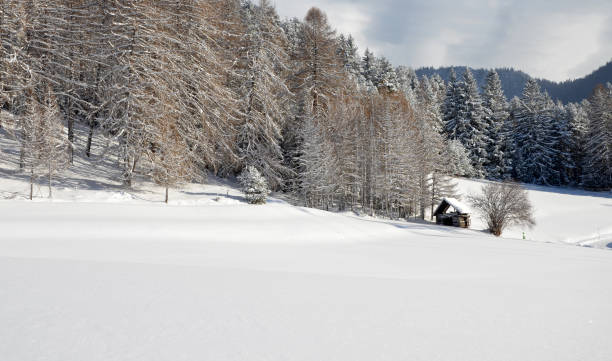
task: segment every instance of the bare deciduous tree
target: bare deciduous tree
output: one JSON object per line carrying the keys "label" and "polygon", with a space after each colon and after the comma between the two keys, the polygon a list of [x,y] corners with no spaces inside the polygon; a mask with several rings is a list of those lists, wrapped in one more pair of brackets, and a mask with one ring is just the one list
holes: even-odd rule
{"label": "bare deciduous tree", "polygon": [[499,237],[507,226],[523,224],[531,227],[535,224],[532,207],[526,192],[518,183],[505,182],[503,183],[493,183],[482,186],[482,195],[473,195],[469,196],[469,200],[486,221],[489,228],[490,232]]}
{"label": "bare deciduous tree", "polygon": [[70,145],[64,134],[59,108],[50,86],[47,86],[47,95],[40,102],[31,94],[28,112],[21,122],[22,134],[22,149],[24,149],[24,162],[30,173],[30,199],[33,199],[33,187],[34,179],[41,175],[47,175],[49,194],[49,198],[52,198],[52,179],[53,175],[65,169],[69,164]]}

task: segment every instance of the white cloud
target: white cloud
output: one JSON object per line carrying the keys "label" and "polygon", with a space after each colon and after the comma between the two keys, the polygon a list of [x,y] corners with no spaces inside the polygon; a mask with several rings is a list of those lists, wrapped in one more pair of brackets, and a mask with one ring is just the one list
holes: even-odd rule
{"label": "white cloud", "polygon": [[612,1],[592,0],[559,0],[552,2],[545,0],[522,1],[518,0],[403,0],[316,0],[309,3],[291,0],[278,0],[276,4],[281,16],[303,18],[310,6],[317,6],[327,13],[331,24],[340,32],[353,34],[362,51],[367,47],[391,59],[396,65],[423,66],[466,65],[477,67],[513,67],[525,71],[533,76],[559,81],[586,75],[612,58]]}
{"label": "white cloud", "polygon": [[364,32],[368,27],[371,20],[370,16],[371,12],[367,3],[363,4],[347,1],[319,0],[310,2],[281,0],[277,0],[276,5],[277,11],[281,17],[291,18],[295,17],[302,19],[311,7],[317,7],[324,11],[327,15],[331,26],[340,33],[352,35],[359,46],[365,48],[369,42]]}

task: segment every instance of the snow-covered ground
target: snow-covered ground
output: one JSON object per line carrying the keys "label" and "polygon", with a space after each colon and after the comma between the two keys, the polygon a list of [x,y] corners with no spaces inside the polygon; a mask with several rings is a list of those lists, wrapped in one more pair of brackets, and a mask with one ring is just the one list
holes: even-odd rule
{"label": "snow-covered ground", "polygon": [[[532,229],[524,227],[513,227],[505,231],[502,236],[512,238],[522,238],[522,232],[525,232],[526,239],[539,241],[572,244],[603,248],[612,243],[612,192],[591,192],[577,189],[528,185],[524,185],[528,192],[529,198],[533,205],[537,225]],[[459,188],[463,194],[477,193],[487,181],[477,181],[458,179]],[[485,229],[486,226],[479,217],[474,217],[473,229]]]}
{"label": "snow-covered ground", "polygon": [[[479,230],[478,220],[473,231],[427,224],[373,219],[297,207],[275,197],[265,206],[248,206],[231,183],[211,177],[206,184],[193,184],[180,191],[171,191],[171,205],[162,204],[163,190],[147,183],[140,183],[137,191],[126,191],[102,175],[113,173],[113,165],[98,155],[91,161],[77,157],[76,165],[58,180],[54,201],[45,200],[46,188],[40,187],[35,203],[25,200],[28,189],[27,177],[15,170],[17,152],[13,142],[0,135],[0,224],[0,361],[44,360],[352,360],[494,360],[608,361],[612,359],[612,251],[562,244],[590,241],[599,228],[598,248],[612,232],[612,199],[606,194],[530,186],[538,224],[522,241],[520,227],[509,231],[506,238],[495,238]],[[459,180],[461,190],[478,189],[480,182]]]}

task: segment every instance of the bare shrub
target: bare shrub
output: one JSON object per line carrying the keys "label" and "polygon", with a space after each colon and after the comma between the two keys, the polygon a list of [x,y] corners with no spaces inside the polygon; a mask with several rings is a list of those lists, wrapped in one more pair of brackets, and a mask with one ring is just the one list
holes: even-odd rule
{"label": "bare shrub", "polygon": [[535,221],[533,217],[533,210],[526,191],[517,183],[508,182],[502,183],[491,183],[482,187],[482,194],[478,195],[471,195],[468,199],[475,209],[486,221],[490,232],[499,237],[505,228],[512,225],[518,225],[522,224],[531,227],[535,225]]}

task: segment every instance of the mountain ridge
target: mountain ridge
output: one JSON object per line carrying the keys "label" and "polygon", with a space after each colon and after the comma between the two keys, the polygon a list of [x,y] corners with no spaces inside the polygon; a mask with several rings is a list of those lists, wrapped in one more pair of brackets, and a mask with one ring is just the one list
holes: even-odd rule
{"label": "mountain ridge", "polygon": [[[612,59],[608,62],[584,77],[560,82],[555,82],[545,79],[536,78],[542,89],[546,91],[553,99],[562,101],[563,103],[578,102],[589,97],[594,88],[598,84],[606,84],[606,82],[612,82]],[[533,77],[523,71],[512,68],[501,67],[495,69],[499,75],[505,95],[509,99],[515,96],[521,96],[525,83]],[[419,77],[424,75],[431,76],[435,74],[439,75],[447,82],[451,68],[455,69],[458,77],[462,76],[465,71],[468,67],[464,66],[449,66],[445,67],[422,67],[414,70]],[[469,67],[478,83],[481,88],[484,87],[486,76],[490,69]]]}

